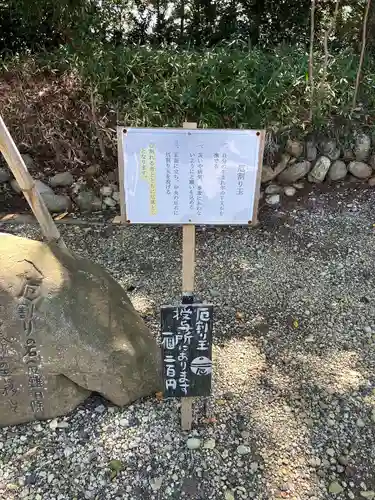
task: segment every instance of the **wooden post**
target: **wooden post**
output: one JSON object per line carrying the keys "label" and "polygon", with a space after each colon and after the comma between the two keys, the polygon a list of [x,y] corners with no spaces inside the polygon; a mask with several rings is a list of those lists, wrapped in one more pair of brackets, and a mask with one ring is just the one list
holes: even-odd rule
{"label": "wooden post", "polygon": [[265,142],[265,131],[263,130],[258,132],[260,139],[259,152],[257,170],[256,184],[254,196],[253,212],[251,224],[255,228],[259,223],[258,219],[259,201],[261,183],[262,169],[263,158]]}
{"label": "wooden post", "polygon": [[[183,225],[182,244],[182,291],[183,297],[192,296],[194,292],[195,272],[195,224],[190,224],[188,225]],[[192,426],[192,408],[193,398],[189,397],[190,398],[182,398],[181,409],[181,424],[182,430],[190,430]],[[184,122],[183,128],[190,129],[197,129],[197,123],[191,122]]]}
{"label": "wooden post", "polygon": [[120,199],[120,222],[124,224],[127,220],[126,210],[125,191],[124,179],[125,177],[125,168],[124,149],[123,144],[125,129],[121,126],[117,126],[117,134],[118,156],[118,165],[119,177]]}
{"label": "wooden post", "polygon": [[20,187],[35,216],[41,227],[42,232],[48,243],[53,242],[66,251],[68,250],[38,190],[36,189],[34,181],[29,172],[20,154],[18,149],[13,140],[1,116],[0,117],[0,150]]}

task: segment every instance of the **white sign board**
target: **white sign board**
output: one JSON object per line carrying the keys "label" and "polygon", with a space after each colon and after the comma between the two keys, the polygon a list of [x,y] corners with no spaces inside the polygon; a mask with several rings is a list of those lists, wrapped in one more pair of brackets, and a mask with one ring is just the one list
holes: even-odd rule
{"label": "white sign board", "polygon": [[123,157],[124,172],[123,177],[127,220],[132,223],[154,224],[248,224],[253,218],[254,203],[258,186],[257,177],[261,162],[261,133],[253,130],[174,129],[126,128],[121,135],[120,153]]}

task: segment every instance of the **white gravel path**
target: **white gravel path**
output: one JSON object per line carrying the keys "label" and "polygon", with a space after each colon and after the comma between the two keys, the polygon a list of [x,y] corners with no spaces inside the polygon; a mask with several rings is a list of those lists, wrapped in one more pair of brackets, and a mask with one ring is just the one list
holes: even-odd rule
{"label": "white gravel path", "polygon": [[[310,194],[303,204],[293,201],[283,210],[270,209],[263,213],[261,227],[256,230],[227,228],[200,230],[197,237],[197,293],[215,304],[215,378],[212,398],[195,403],[196,424],[192,434],[181,432],[179,425],[179,401],[158,401],[154,396],[119,410],[97,396],[62,420],[0,429],[0,498],[38,500],[103,499],[245,499],[270,500],[282,498],[308,500],[375,498],[375,287],[375,191],[353,188],[349,198],[345,193]],[[154,333],[158,334],[160,304],[178,301],[180,286],[180,230],[175,228],[60,226],[69,248],[104,265],[129,292],[131,299]],[[0,225],[0,230],[36,238],[40,235],[35,226]],[[199,449],[189,450],[186,441],[193,436],[199,439]]]}

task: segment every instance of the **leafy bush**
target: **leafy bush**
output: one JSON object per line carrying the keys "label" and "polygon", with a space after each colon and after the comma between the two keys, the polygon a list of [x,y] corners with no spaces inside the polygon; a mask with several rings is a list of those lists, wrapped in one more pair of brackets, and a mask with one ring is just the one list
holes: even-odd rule
{"label": "leafy bush", "polygon": [[43,53],[33,57],[13,58],[2,62],[3,82],[0,86],[0,106],[5,119],[14,126],[18,142],[31,143],[38,149],[41,144],[49,144],[48,161],[55,161],[56,151],[64,164],[73,163],[75,158],[101,162],[104,150],[111,165],[115,162],[115,123],[133,126],[180,126],[184,120],[197,121],[200,127],[225,128],[268,128],[277,141],[291,134],[304,134],[310,131],[345,135],[352,127],[372,128],[375,114],[375,95],[374,91],[375,63],[370,59],[366,61],[357,108],[353,114],[350,110],[359,56],[348,50],[331,55],[325,76],[323,55],[315,54],[315,77],[314,122],[309,124],[310,92],[307,75],[308,57],[303,49],[295,47],[281,47],[270,50],[255,48],[225,46],[203,51],[142,48],[113,48],[105,44],[87,45],[76,51],[65,47],[51,53]]}

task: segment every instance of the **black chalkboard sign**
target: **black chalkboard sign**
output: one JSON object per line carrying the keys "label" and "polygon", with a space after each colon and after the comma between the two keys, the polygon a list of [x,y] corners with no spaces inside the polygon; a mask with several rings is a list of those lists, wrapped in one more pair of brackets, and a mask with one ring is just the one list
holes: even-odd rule
{"label": "black chalkboard sign", "polygon": [[211,389],[212,367],[212,338],[213,316],[213,305],[200,304],[183,304],[176,306],[161,306],[161,329],[164,397],[182,397],[209,396]]}

